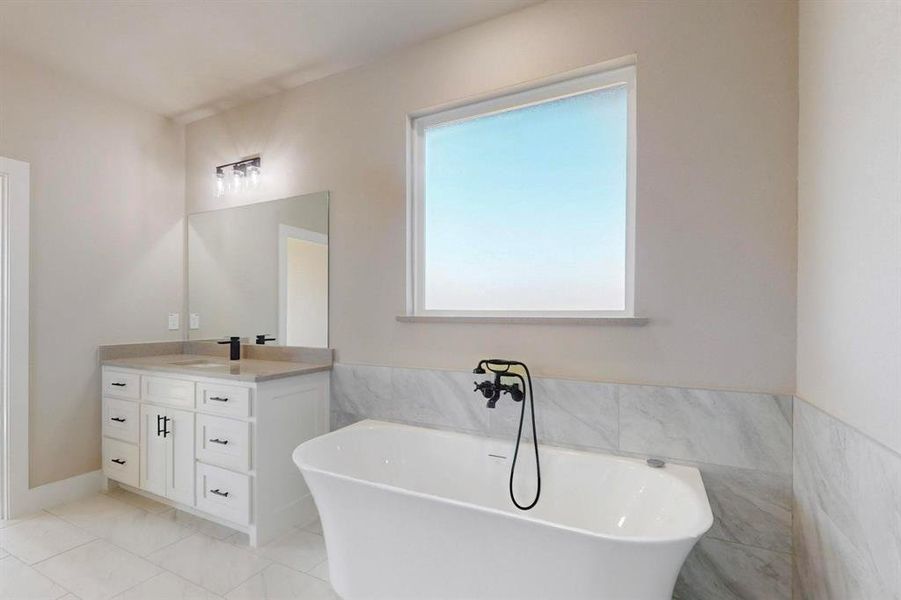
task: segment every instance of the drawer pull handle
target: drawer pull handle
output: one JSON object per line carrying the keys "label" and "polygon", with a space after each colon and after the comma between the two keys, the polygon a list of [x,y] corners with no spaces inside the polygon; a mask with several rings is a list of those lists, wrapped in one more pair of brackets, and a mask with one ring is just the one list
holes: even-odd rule
{"label": "drawer pull handle", "polygon": [[126,387],[127,385],[127,383],[117,382],[113,382],[112,381],[111,386],[120,387]]}
{"label": "drawer pull handle", "polygon": [[228,440],[224,440],[217,438],[213,438],[215,439],[209,439],[209,442],[223,445],[227,445],[229,442]]}
{"label": "drawer pull handle", "polygon": [[126,418],[115,417],[111,417],[110,420],[121,423],[125,423],[126,422]]}
{"label": "drawer pull handle", "polygon": [[229,496],[229,492],[222,492],[219,488],[210,490],[211,493],[220,496],[224,497],[228,497]]}
{"label": "drawer pull handle", "polygon": [[227,397],[211,396],[210,395],[209,400],[214,401],[222,402],[226,402],[230,399]]}
{"label": "drawer pull handle", "polygon": [[125,465],[127,461],[123,459],[111,459],[111,462],[121,465]]}

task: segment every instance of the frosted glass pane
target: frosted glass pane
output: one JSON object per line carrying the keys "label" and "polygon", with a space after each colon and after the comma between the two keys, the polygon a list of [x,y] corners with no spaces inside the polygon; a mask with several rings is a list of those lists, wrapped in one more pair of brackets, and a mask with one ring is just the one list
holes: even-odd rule
{"label": "frosted glass pane", "polygon": [[479,118],[432,127],[425,131],[424,264],[424,308],[428,310],[585,311],[625,309],[628,97],[625,87],[596,91]]}

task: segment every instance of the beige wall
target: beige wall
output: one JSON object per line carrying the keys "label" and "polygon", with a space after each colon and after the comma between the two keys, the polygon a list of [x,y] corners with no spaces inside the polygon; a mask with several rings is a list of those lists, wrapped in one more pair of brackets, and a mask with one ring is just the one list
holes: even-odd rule
{"label": "beige wall", "polygon": [[799,244],[798,303],[798,395],[901,453],[901,190],[901,1],[881,2],[802,2],[800,12]]}
{"label": "beige wall", "polygon": [[[796,8],[795,2],[548,2],[472,27],[379,61],[194,123],[187,128],[187,200],[190,211],[221,206],[213,194],[213,167],[259,151],[268,182],[256,198],[269,199],[324,189],[332,190],[331,263],[331,342],[342,362],[466,369],[482,356],[497,355],[522,358],[538,373],[594,379],[790,392],[794,391],[795,356],[796,182],[797,117]],[[405,309],[405,114],[416,110],[633,53],[638,55],[638,197],[637,310],[653,320],[647,327],[517,326],[402,324],[394,319]]]}
{"label": "beige wall", "polygon": [[32,487],[100,468],[100,413],[97,348],[99,344],[148,340],[180,339],[181,333],[167,331],[167,311],[179,312],[182,303],[184,190],[183,177],[183,130],[169,121],[94,92],[70,80],[5,54],[0,55],[0,154],[31,163],[31,323],[30,478]]}

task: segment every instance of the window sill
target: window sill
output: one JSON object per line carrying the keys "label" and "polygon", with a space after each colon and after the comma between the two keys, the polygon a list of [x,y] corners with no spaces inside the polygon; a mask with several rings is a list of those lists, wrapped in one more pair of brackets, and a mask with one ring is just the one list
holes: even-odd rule
{"label": "window sill", "polygon": [[434,323],[485,324],[515,324],[538,325],[576,325],[599,326],[645,326],[650,320],[645,317],[515,317],[493,316],[426,316],[398,315],[395,320],[404,323]]}

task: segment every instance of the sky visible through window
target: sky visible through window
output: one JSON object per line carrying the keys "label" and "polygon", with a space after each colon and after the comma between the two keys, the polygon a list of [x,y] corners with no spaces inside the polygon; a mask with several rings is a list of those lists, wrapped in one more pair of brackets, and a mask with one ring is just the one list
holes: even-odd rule
{"label": "sky visible through window", "polygon": [[429,310],[472,311],[591,311],[625,309],[628,93],[624,86],[582,94],[460,122],[436,126],[425,130],[425,230],[424,309]]}

